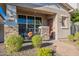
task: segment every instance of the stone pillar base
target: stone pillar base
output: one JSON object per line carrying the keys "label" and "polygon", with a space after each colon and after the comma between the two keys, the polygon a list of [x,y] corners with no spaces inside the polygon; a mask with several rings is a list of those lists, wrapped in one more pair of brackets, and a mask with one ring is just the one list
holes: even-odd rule
{"label": "stone pillar base", "polygon": [[18,31],[17,31],[16,27],[4,26],[4,38],[6,38],[7,36],[14,35],[12,34],[18,35]]}

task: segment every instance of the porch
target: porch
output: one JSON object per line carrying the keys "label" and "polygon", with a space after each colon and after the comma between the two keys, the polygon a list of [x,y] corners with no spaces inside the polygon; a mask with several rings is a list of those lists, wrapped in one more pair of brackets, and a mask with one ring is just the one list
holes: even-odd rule
{"label": "porch", "polygon": [[[46,32],[48,32],[46,33],[50,35],[48,35],[51,39],[55,39],[55,27],[54,22],[55,24],[55,19],[56,13],[51,12],[47,11],[40,10],[28,8],[22,7],[17,6],[16,11],[17,9],[17,19],[18,17],[17,22],[18,20],[17,24],[18,28],[17,26],[18,33],[24,37],[25,35],[27,37],[29,35],[26,35],[30,32],[32,32],[34,36],[36,34],[41,34],[39,30],[39,27],[42,26],[48,26],[49,28]],[[42,33],[43,35],[45,32],[45,31]]]}

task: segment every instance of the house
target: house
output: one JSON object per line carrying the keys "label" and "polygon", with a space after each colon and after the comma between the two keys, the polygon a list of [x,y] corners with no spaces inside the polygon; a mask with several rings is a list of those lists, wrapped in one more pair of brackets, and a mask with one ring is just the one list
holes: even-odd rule
{"label": "house", "polygon": [[[1,9],[2,11],[0,13],[0,41],[3,41],[6,37],[7,36],[11,35],[11,34],[15,33],[16,35],[19,34],[24,36],[25,33],[27,37],[27,33],[31,31],[32,32],[34,33],[32,34],[37,34],[39,32],[40,34],[44,34],[47,35],[46,38],[48,35],[49,39],[51,36],[51,38],[56,40],[61,39],[67,39],[67,37],[70,33],[70,11],[74,9],[68,4],[66,3],[11,3],[13,4],[9,3],[7,3],[3,4],[5,3],[0,3],[0,7],[2,7]],[[42,33],[40,32],[39,31],[39,27],[41,27]]]}

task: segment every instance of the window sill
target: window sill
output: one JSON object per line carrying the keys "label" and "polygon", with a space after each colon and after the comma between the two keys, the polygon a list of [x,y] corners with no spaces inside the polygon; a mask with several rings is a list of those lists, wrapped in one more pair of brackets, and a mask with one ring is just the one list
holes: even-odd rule
{"label": "window sill", "polygon": [[69,27],[60,27],[63,29],[67,29]]}

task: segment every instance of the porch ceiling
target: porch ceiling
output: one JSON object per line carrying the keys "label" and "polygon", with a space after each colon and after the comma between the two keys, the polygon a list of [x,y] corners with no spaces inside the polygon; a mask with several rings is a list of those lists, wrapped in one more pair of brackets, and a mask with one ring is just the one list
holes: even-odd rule
{"label": "porch ceiling", "polygon": [[54,15],[55,13],[48,11],[40,10],[29,8],[21,7],[17,6],[17,13],[24,13],[25,14],[30,13],[37,14],[50,15]]}

